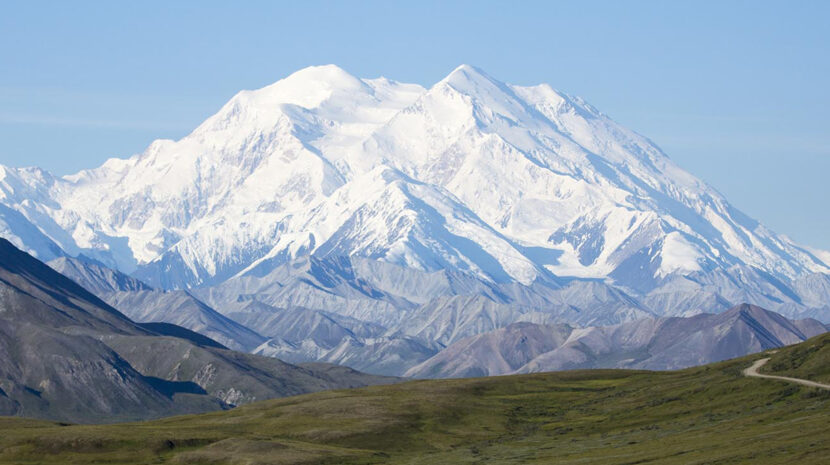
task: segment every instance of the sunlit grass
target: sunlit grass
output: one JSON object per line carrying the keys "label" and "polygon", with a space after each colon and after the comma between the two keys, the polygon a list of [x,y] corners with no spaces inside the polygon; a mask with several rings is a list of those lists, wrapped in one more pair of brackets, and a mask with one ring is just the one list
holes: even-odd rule
{"label": "sunlit grass", "polygon": [[[782,382],[741,377],[741,370],[762,355],[676,372],[655,372],[608,370],[578,371],[476,379],[416,381],[397,385],[319,393],[252,404],[229,411],[139,423],[99,426],[61,426],[53,423],[18,419],[0,419],[0,463],[98,463],[269,464],[334,463],[357,464],[388,463],[425,464],[447,463],[678,464],[709,463],[826,463],[830,454],[830,393]],[[792,370],[825,369],[830,335],[777,352],[770,367],[785,366]]]}

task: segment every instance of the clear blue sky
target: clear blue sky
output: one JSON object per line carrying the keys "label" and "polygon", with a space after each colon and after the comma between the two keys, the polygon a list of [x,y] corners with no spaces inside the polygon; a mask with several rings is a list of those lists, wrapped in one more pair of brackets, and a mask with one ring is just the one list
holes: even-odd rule
{"label": "clear blue sky", "polygon": [[473,64],[504,81],[519,84],[546,82],[561,90],[581,96],[623,124],[653,139],[679,164],[718,188],[737,206],[777,231],[809,245],[830,249],[830,2],[738,2],[734,1],[480,2],[131,2],[0,2],[0,163],[14,166],[39,165],[61,175],[97,165],[107,158],[140,152],[155,138],[181,138],[239,90],[264,86],[308,65],[334,63],[361,77],[383,76],[430,86],[462,62]]}

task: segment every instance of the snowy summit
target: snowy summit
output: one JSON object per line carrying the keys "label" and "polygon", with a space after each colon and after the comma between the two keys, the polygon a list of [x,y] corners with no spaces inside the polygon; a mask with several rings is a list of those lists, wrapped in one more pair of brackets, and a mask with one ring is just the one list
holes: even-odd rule
{"label": "snowy summit", "polygon": [[214,285],[241,274],[261,274],[302,257],[360,257],[422,271],[453,270],[493,283],[552,281],[565,277],[594,278],[645,293],[680,277],[721,273],[733,277],[760,270],[768,278],[788,282],[811,273],[829,273],[830,266],[818,256],[778,235],[734,208],[717,191],[677,166],[649,140],[621,126],[582,100],[543,85],[524,87],[501,82],[474,67],[463,64],[429,89],[384,79],[360,79],[333,65],[306,68],[262,89],[240,92],[181,141],[156,140],[142,153],[127,159],[111,159],[100,167],[59,178],[41,170],[0,167],[0,234],[44,260],[81,253],[167,289]]}

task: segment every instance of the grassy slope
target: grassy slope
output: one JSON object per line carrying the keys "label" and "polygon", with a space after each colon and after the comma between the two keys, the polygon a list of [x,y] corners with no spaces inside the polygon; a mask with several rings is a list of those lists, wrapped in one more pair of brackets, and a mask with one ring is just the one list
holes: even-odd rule
{"label": "grassy slope", "polygon": [[830,333],[822,335],[812,338],[804,343],[793,346],[784,351],[774,354],[768,363],[761,371],[767,373],[807,379],[830,384]]}
{"label": "grassy slope", "polygon": [[[238,463],[243,464],[336,463],[396,463],[419,464],[454,463],[668,464],[721,463],[825,463],[830,455],[830,393],[777,381],[745,378],[739,373],[760,355],[703,367],[663,373],[610,370],[580,371],[475,379],[426,381],[313,394],[252,404],[230,411],[141,423],[101,426],[62,426],[51,423],[18,419],[0,419],[0,463]],[[800,358],[801,345],[781,350],[775,358]],[[799,366],[807,366],[818,351],[809,353]]]}

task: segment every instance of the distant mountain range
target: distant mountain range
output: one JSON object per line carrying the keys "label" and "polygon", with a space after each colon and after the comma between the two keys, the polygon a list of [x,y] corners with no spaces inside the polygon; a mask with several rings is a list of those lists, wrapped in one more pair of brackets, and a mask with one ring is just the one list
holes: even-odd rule
{"label": "distant mountain range", "polygon": [[497,330],[459,340],[435,356],[410,369],[405,375],[417,377],[468,377],[592,368],[629,368],[659,370],[678,369],[720,361],[797,343],[829,331],[827,326],[815,320],[789,320],[776,313],[744,303],[721,314],[701,314],[688,318],[666,318],[646,319],[608,327],[576,328],[565,325],[542,325],[531,323],[516,323]]}
{"label": "distant mountain range", "polygon": [[[87,288],[98,289],[99,297],[138,321],[175,323],[233,346],[294,363],[323,361],[377,374],[414,377],[466,377],[585,368],[616,368],[675,369],[710,363],[799,342],[828,331],[830,327],[814,319],[791,320],[757,306],[741,304],[719,314],[705,313],[687,317],[657,317],[637,312],[637,303],[597,283],[578,281],[562,290],[548,291],[547,300],[584,301],[584,310],[563,303],[535,308],[497,301],[507,296],[496,287],[487,292],[478,288],[479,295],[460,295],[428,298],[429,289],[447,290],[452,279],[443,274],[432,282],[424,276],[388,282],[421,290],[426,303],[401,312],[390,304],[404,297],[391,295],[391,288],[375,287],[355,276],[349,281],[340,281],[330,274],[324,279],[312,280],[311,270],[327,266],[316,262],[281,270],[278,276],[265,277],[261,282],[251,280],[200,290],[206,301],[225,302],[217,306],[224,315],[186,291],[160,291],[99,264],[72,258],[59,258],[50,264]],[[560,322],[582,318],[589,322],[611,314],[625,315],[612,325],[577,327]],[[347,309],[348,298],[337,299],[325,290],[364,295],[366,306]],[[339,312],[312,308],[327,305],[333,307],[343,304]],[[290,302],[304,302],[310,306],[278,306]],[[233,302],[223,293],[229,289],[237,300]],[[462,289],[463,275],[455,285]],[[362,288],[347,283],[363,282]],[[374,319],[387,323],[368,323]]]}
{"label": "distant mountain range", "polygon": [[[478,69],[463,64],[429,89],[384,79],[359,79],[335,66],[308,67],[262,89],[241,92],[180,141],[158,140],[143,153],[61,178],[40,169],[0,167],[0,236],[44,261],[135,321],[179,325],[230,348],[296,362],[328,362],[385,375],[460,376],[583,366],[679,367],[798,340],[830,321],[830,253],[799,246],[737,210],[716,190],[681,169],[649,140],[621,126],[583,100],[542,85],[525,87],[502,83]],[[721,313],[745,303],[782,314],[781,318],[735,309],[717,317],[696,315]],[[630,331],[640,335],[642,345],[617,345]],[[663,345],[664,338],[687,341],[678,346]],[[757,328],[747,324],[749,318],[767,322]],[[508,357],[491,366],[486,357]],[[516,354],[502,353],[500,346],[515,348]]]}
{"label": "distant mountain range", "polygon": [[336,66],[309,67],[262,89],[241,92],[186,137],[178,141],[156,140],[145,152],[128,159],[111,159],[100,167],[60,178],[38,169],[0,167],[0,234],[43,260],[83,254],[162,289],[185,289],[219,285],[231,279],[265,276],[294,261],[364,259],[424,272],[446,271],[475,277],[484,284],[561,287],[573,278],[599,280],[637,297],[642,307],[657,315],[721,310],[745,301],[794,316],[815,316],[828,321],[828,253],[810,250],[774,233],[736,209],[715,190],[678,167],[649,140],[625,128],[580,99],[543,85],[527,87],[505,84],[474,67],[462,65],[429,89],[384,79],[357,79]]}
{"label": "distant mountain range", "polygon": [[[231,351],[211,338],[163,320],[175,319],[204,334],[214,332],[235,342],[234,337],[266,338],[220,314],[188,293],[159,291],[91,261],[61,258],[53,262],[98,293],[152,322],[138,324],[68,278],[0,238],[0,415],[14,415],[77,422],[113,422],[223,409],[259,400],[328,389],[391,383],[395,379],[368,375],[337,365],[317,363],[294,365],[272,358]],[[574,328],[565,324],[543,323],[544,315],[511,308],[525,320],[502,327],[494,319],[503,309],[484,297],[448,298],[442,320],[463,317],[449,334],[432,318],[422,318],[408,336],[402,330],[390,331],[344,316],[306,308],[276,309],[253,300],[242,302],[230,315],[266,332],[270,338],[255,351],[295,361],[327,360],[380,373],[401,373],[416,377],[464,377],[579,368],[621,367],[626,368],[671,369],[711,362],[802,341],[829,328],[815,320],[792,320],[751,305],[741,305],[719,315],[703,314],[687,318],[651,318],[605,327]],[[179,307],[168,307],[170,302],[186,302]]]}

